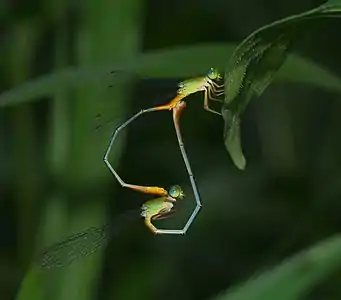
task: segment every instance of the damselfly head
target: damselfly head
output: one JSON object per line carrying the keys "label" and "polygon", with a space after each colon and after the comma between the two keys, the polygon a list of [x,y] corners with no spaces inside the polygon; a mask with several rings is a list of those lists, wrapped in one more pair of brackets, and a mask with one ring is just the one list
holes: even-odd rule
{"label": "damselfly head", "polygon": [[222,77],[216,68],[210,68],[210,69],[207,74],[208,78],[212,80],[214,80],[218,79],[218,80],[222,79]]}
{"label": "damselfly head", "polygon": [[185,196],[185,195],[182,189],[179,185],[175,185],[171,187],[168,192],[169,196],[177,200],[182,200]]}

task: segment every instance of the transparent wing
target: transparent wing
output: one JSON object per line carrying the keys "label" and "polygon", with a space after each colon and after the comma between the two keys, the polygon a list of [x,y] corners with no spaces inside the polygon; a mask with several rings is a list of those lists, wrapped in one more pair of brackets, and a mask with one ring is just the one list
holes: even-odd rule
{"label": "transparent wing", "polygon": [[122,228],[127,225],[126,222],[139,219],[140,215],[140,209],[135,209],[119,215],[114,222],[98,227],[92,227],[69,237],[64,240],[45,249],[36,259],[36,264],[43,269],[48,269],[64,267],[72,263],[73,261],[90,255],[100,248],[106,245],[112,236],[120,232]]}
{"label": "transparent wing", "polygon": [[90,228],[84,231],[71,236],[65,240],[61,242],[55,244],[47,248],[38,258],[38,265],[42,268],[46,269],[63,267],[68,265],[78,258],[87,256],[92,254],[99,248],[105,245],[109,239],[109,235],[108,226],[106,225],[101,227],[95,228],[97,227]]}

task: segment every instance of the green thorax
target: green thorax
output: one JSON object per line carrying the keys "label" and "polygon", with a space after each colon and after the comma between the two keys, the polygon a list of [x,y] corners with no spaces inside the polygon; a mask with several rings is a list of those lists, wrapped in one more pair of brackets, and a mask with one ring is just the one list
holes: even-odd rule
{"label": "green thorax", "polygon": [[173,205],[172,203],[167,201],[167,197],[159,197],[161,198],[157,198],[149,200],[142,205],[142,209],[141,216],[146,217],[150,217],[154,216],[158,214],[163,210],[172,210],[170,209],[174,206]]}
{"label": "green thorax", "polygon": [[205,84],[208,78],[206,77],[199,77],[190,79],[180,82],[179,85],[178,94],[185,95],[185,96],[201,91],[205,88]]}

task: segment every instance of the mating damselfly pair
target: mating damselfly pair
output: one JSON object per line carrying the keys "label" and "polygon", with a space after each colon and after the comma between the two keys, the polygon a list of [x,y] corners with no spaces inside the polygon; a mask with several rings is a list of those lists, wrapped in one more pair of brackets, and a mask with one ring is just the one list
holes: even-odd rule
{"label": "mating damselfly pair", "polygon": [[[180,118],[186,106],[184,99],[190,95],[201,91],[204,92],[204,109],[215,114],[221,115],[221,113],[213,110],[209,106],[209,100],[218,101],[222,101],[218,97],[224,94],[223,86],[215,82],[223,79],[216,69],[211,68],[208,72],[206,76],[194,78],[180,82],[176,96],[166,104],[155,107],[144,109],[137,113],[115,129],[107,149],[104,156],[104,162],[121,186],[143,193],[151,194],[158,197],[145,202],[137,213],[135,210],[132,216],[135,218],[138,216],[144,219],[144,223],[151,232],[155,234],[163,234],[184,235],[193,222],[202,206],[199,194],[185,149],[180,128]],[[184,199],[185,195],[181,187],[177,185],[173,186],[168,190],[157,186],[144,186],[126,183],[119,175],[109,160],[109,155],[112,150],[115,140],[121,131],[143,114],[158,111],[173,111],[173,121],[179,146],[191,184],[195,199],[196,206],[182,229],[160,229],[153,225],[153,221],[168,217],[173,211],[174,204],[179,200]],[[44,268],[51,268],[67,265],[79,257],[90,255],[102,246],[106,244],[112,235],[120,227],[119,218],[115,222],[99,227],[93,227],[69,237],[63,241],[53,245],[48,248],[38,256],[37,263]]]}

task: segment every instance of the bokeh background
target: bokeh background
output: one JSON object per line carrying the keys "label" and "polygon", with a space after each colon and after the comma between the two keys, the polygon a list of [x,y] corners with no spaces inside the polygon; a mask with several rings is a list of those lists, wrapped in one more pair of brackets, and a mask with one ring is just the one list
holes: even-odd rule
{"label": "bokeh background", "polygon": [[[93,81],[69,89],[55,81],[53,97],[32,97],[28,102],[1,107],[0,114],[0,289],[1,299],[15,299],[36,254],[47,246],[92,226],[101,226],[128,210],[139,207],[149,197],[120,187],[102,161],[103,156],[113,130],[127,118],[141,109],[160,104],[173,97],[181,77],[143,78],[116,66],[134,64],[144,52],[177,48],[185,51],[198,45],[236,44],[257,28],[277,19],[315,7],[320,1],[201,0],[197,1],[88,0],[82,1],[5,1],[1,2],[1,90],[5,91],[23,84],[30,79],[58,72],[67,68],[88,68],[83,76],[94,76]],[[33,286],[26,299],[72,300],[113,299],[213,299],[221,292],[244,281],[254,274],[276,265],[291,255],[341,230],[341,169],[339,132],[341,128],[339,95],[313,86],[281,82],[272,84],[260,99],[252,101],[242,119],[242,143],[247,162],[246,171],[239,171],[232,163],[223,144],[223,119],[202,109],[202,94],[190,96],[182,121],[182,130],[187,151],[202,199],[203,208],[186,236],[152,236],[138,219],[125,223],[105,248],[63,270],[45,272],[39,294]],[[162,228],[181,228],[194,205],[194,200],[186,171],[177,144],[170,112],[161,112],[142,116],[122,133],[115,144],[110,160],[126,182],[145,185],[169,186],[180,183],[188,197],[177,205],[177,212],[172,218],[156,223]],[[341,72],[339,35],[341,23],[337,20],[328,20],[317,29],[307,33],[294,50],[337,74]],[[341,299],[340,272],[334,274],[307,294],[304,299]],[[215,52],[206,51],[192,60],[214,61]],[[174,73],[182,74],[182,62],[175,60],[171,62]],[[100,76],[91,72],[98,66],[108,66]],[[199,76],[194,67],[187,72],[193,76]]]}

